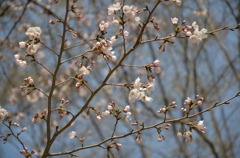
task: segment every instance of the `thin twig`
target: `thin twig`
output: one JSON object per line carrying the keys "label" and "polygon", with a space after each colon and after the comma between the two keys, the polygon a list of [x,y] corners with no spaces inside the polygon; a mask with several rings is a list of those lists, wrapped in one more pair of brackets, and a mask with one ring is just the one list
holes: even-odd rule
{"label": "thin twig", "polygon": [[92,39],[90,40],[89,40],[80,44],[79,44],[65,48],[63,49],[66,50],[79,46],[83,45],[91,41],[93,41],[97,39]]}
{"label": "thin twig", "polygon": [[40,65],[47,71],[52,75],[54,74],[46,67],[41,63],[39,62],[34,58],[34,61],[38,64]]}
{"label": "thin twig", "polygon": [[45,92],[40,89],[36,87],[35,88],[35,89],[42,93],[47,97],[49,96],[45,93]]}
{"label": "thin twig", "polygon": [[89,50],[85,52],[80,55],[75,56],[70,58],[66,60],[61,62],[61,64],[62,64],[73,59],[80,57],[86,54],[87,53],[94,51],[94,49],[90,49],[92,50]]}
{"label": "thin twig", "polygon": [[59,55],[59,54],[54,51],[54,50],[47,46],[42,42],[40,40],[40,43],[46,47],[48,49],[54,53],[54,54]]}

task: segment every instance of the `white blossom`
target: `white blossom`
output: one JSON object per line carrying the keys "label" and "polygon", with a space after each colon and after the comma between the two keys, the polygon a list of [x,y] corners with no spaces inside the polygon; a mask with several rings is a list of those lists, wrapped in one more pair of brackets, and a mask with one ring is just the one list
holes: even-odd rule
{"label": "white blossom", "polygon": [[22,60],[20,57],[20,55],[16,54],[14,55],[15,59],[15,60],[17,64],[18,65],[23,68],[25,68],[27,66],[27,62]]}
{"label": "white blossom", "polygon": [[191,98],[187,97],[188,98],[184,101],[184,105],[189,105],[191,102]]}
{"label": "white blossom", "polygon": [[103,113],[107,116],[110,115],[110,111],[107,110]]}
{"label": "white blossom", "polygon": [[182,0],[173,0],[176,4],[177,6],[181,6],[182,2]]}
{"label": "white blossom", "polygon": [[154,100],[152,98],[145,95],[144,98],[143,96],[141,100],[145,102],[152,102]]}
{"label": "white blossom", "polygon": [[178,23],[178,18],[174,17],[175,18],[171,18],[172,23],[175,25],[179,24]]}
{"label": "white blossom", "polygon": [[131,114],[131,112],[127,112],[125,118],[126,122],[127,121],[131,120],[130,116]]}
{"label": "white blossom", "polygon": [[24,41],[20,42],[19,43],[20,48],[24,48],[26,44],[25,43]]}
{"label": "white blossom", "polygon": [[32,27],[28,28],[27,32],[24,34],[28,35],[30,40],[34,40],[36,38],[40,38],[40,35],[42,31],[40,27]]}
{"label": "white blossom", "polygon": [[203,40],[201,39],[207,38],[206,32],[207,34],[207,29],[204,29],[204,28],[200,31],[199,32],[198,28],[196,28],[193,35],[189,37],[189,42],[193,43],[197,43],[198,44]]}
{"label": "white blossom", "polygon": [[87,75],[91,72],[84,66],[83,66],[79,69],[79,73],[85,75]]}
{"label": "white blossom", "polygon": [[69,132],[70,138],[71,139],[75,138],[76,134],[75,130],[74,132],[73,130],[70,134]]}
{"label": "white blossom", "polygon": [[119,21],[117,20],[113,20],[112,23],[117,26],[118,24],[119,26]]}
{"label": "white blossom", "polygon": [[124,5],[126,6],[123,7],[123,11],[125,14],[130,13],[131,13],[132,9],[133,6]]}
{"label": "white blossom", "polygon": [[0,108],[0,123],[5,119],[3,118],[7,115],[7,111],[5,109],[1,108],[1,105]]}
{"label": "white blossom", "polygon": [[204,120],[202,120],[198,122],[197,127],[198,130],[204,130],[205,129],[204,124]]}
{"label": "white blossom", "polygon": [[124,35],[126,38],[129,34],[129,32],[128,31],[124,31]]}
{"label": "white blossom", "polygon": [[150,82],[149,84],[148,82],[148,87],[146,89],[147,94],[151,94],[152,93],[150,92],[155,90],[154,82]]}
{"label": "white blossom", "polygon": [[207,29],[204,29],[204,28],[200,31],[199,32],[199,27],[196,22],[195,20],[192,24],[192,26],[195,30],[193,33],[193,34],[188,33],[187,36],[191,36],[189,38],[189,42],[194,43],[200,44],[199,43],[203,40],[201,39],[207,38],[206,32],[207,34]]}
{"label": "white blossom", "polygon": [[108,9],[108,15],[111,15],[115,13],[113,12],[121,9],[121,5],[118,1],[117,3],[109,6]]}

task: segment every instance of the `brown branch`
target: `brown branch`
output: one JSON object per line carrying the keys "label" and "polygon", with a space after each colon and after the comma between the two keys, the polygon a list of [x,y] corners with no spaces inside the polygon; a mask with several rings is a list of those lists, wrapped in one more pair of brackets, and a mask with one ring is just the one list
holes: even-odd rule
{"label": "brown branch", "polygon": [[130,132],[126,134],[119,136],[113,136],[98,143],[93,145],[82,147],[69,151],[60,153],[53,153],[48,155],[51,156],[55,156],[69,154],[77,151],[91,148],[95,147],[99,147],[100,145],[109,141],[113,139],[117,139],[126,137],[133,134],[141,132],[141,131],[149,129],[154,128],[159,125],[164,123],[177,122],[178,122],[187,118],[191,118],[203,113],[209,111],[214,108],[224,104],[229,104],[229,101],[235,98],[240,96],[240,92],[237,93],[237,94],[223,102],[214,104],[214,105],[200,112],[196,113],[195,114],[183,117],[177,119],[165,120],[153,125],[141,128],[137,130],[133,130]]}

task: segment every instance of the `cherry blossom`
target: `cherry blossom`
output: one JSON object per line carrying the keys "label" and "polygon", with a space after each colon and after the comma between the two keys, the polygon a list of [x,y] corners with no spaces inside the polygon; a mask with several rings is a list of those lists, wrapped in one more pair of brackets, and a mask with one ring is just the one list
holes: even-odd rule
{"label": "cherry blossom", "polygon": [[20,48],[24,48],[26,45],[27,44],[23,41],[21,42],[19,42],[19,44]]}
{"label": "cherry blossom", "polygon": [[179,24],[178,23],[178,18],[174,17],[175,18],[171,18],[172,23],[175,25]]}
{"label": "cherry blossom", "polygon": [[192,26],[195,30],[191,36],[190,36],[188,40],[190,41],[188,42],[195,43],[199,44],[202,40],[202,39],[207,38],[206,32],[207,34],[207,29],[203,28],[200,32],[199,30],[199,26],[196,24],[195,20],[192,25]]}
{"label": "cherry blossom", "polygon": [[0,108],[0,123],[5,119],[3,118],[7,115],[7,111],[5,109],[1,108],[1,105]]}
{"label": "cherry blossom", "polygon": [[173,2],[175,2],[177,6],[181,6],[182,2],[182,0],[173,0]]}
{"label": "cherry blossom", "polygon": [[15,60],[17,64],[18,65],[23,68],[25,68],[27,66],[27,62],[21,59],[23,58],[18,54],[16,54],[15,55],[14,54]]}
{"label": "cherry blossom", "polygon": [[131,120],[130,115],[131,117],[131,112],[127,112],[125,118],[126,122],[127,121]]}
{"label": "cherry blossom", "polygon": [[188,97],[184,102],[184,105],[189,105],[191,102],[192,101],[191,98]]}
{"label": "cherry blossom", "polygon": [[148,84],[147,88],[142,88],[141,86],[142,82],[141,84],[139,76],[135,81],[133,86],[134,88],[130,91],[129,96],[129,102],[135,102],[137,100],[141,100],[145,102],[152,102],[153,100],[153,99],[145,94],[145,92],[148,94],[152,93],[150,92],[154,90],[154,82],[148,83]]}
{"label": "cherry blossom", "polygon": [[118,1],[117,3],[109,6],[108,9],[108,15],[110,15],[114,14],[114,12],[121,9],[121,5]]}
{"label": "cherry blossom", "polygon": [[84,66],[83,66],[79,69],[79,73],[85,75],[87,75],[91,72]]}
{"label": "cherry blossom", "polygon": [[25,34],[28,35],[30,40],[33,40],[37,38],[40,38],[40,35],[42,31],[40,27],[30,27]]}
{"label": "cherry blossom", "polygon": [[70,137],[70,139],[71,139],[75,138],[76,134],[76,132],[75,131],[71,131],[71,133],[69,133]]}

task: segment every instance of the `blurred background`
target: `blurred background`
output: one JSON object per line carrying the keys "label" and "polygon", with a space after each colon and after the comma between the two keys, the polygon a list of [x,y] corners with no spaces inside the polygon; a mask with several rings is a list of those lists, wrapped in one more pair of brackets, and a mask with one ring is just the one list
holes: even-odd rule
{"label": "blurred background", "polygon": [[[161,73],[156,75],[155,91],[150,95],[153,99],[153,103],[146,103],[139,101],[129,104],[128,97],[129,91],[126,87],[106,86],[96,95],[89,105],[94,106],[100,111],[105,111],[109,103],[114,101],[119,108],[123,108],[127,105],[131,106],[131,121],[120,120],[116,130],[115,136],[128,133],[133,129],[141,128],[130,124],[135,120],[145,123],[145,127],[162,121],[164,115],[156,112],[165,105],[169,105],[172,101],[176,101],[178,108],[171,110],[167,115],[167,120],[185,116],[181,111],[184,101],[188,97],[194,98],[197,94],[204,98],[202,108],[192,110],[191,114],[205,109],[213,105],[218,101],[222,102],[235,95],[240,89],[240,30],[230,31],[226,30],[210,35],[199,44],[188,43],[188,38],[174,38],[174,44],[165,44],[165,52],[159,52],[158,48],[161,42],[157,41],[141,45],[124,60],[123,64],[130,65],[147,65],[157,59],[161,60]],[[34,124],[31,121],[35,112],[41,113],[47,106],[47,101],[45,96],[36,91],[27,96],[20,89],[24,78],[31,76],[34,80],[35,85],[49,94],[51,79],[49,73],[36,63],[30,63],[24,70],[15,63],[14,54],[26,54],[25,49],[19,49],[19,42],[29,39],[25,34],[29,27],[39,26],[42,30],[41,41],[58,53],[60,49],[61,39],[58,35],[62,33],[62,23],[51,25],[47,22],[51,19],[64,18],[65,12],[65,1],[60,1],[55,5],[52,0],[45,1],[37,0],[0,0],[0,72],[1,78],[0,87],[0,106],[9,112],[13,121],[19,123],[20,127],[13,128],[15,132],[19,132],[24,126],[29,129],[19,136],[31,152],[33,148],[37,153],[32,157],[40,157],[46,144],[46,130],[45,123],[41,120]],[[123,145],[119,151],[113,149],[112,152],[119,158],[154,158],[158,157],[175,158],[211,158],[240,157],[240,130],[239,126],[240,118],[240,98],[235,98],[230,104],[221,106],[191,119],[186,119],[182,122],[196,122],[203,120],[206,127],[206,135],[193,130],[193,143],[186,143],[184,138],[177,137],[177,133],[181,126],[179,122],[172,123],[170,130],[161,130],[166,140],[161,142],[157,140],[158,134],[156,128],[143,131],[142,135],[143,143],[137,144],[135,140],[136,135],[132,135],[117,141]],[[184,0],[180,7],[172,2],[164,2],[160,4],[153,15],[160,28],[160,31],[155,30],[151,22],[147,27],[146,31],[143,36],[143,40],[149,40],[158,37],[164,37],[174,33],[174,26],[171,22],[171,18],[177,17],[180,24],[184,19],[187,25],[191,25],[195,20],[201,29],[205,28],[210,31],[227,26],[234,27],[240,23],[240,1],[230,0]],[[70,131],[76,131],[78,136],[86,138],[84,146],[95,144],[110,137],[114,127],[115,119],[112,115],[104,118],[100,122],[96,120],[94,111],[90,111],[89,117],[83,114],[76,120],[72,126],[60,135],[51,148],[50,152],[63,152],[80,147],[81,143],[76,139],[69,139]],[[69,47],[96,38],[99,31],[98,26],[101,21],[110,21],[108,15],[107,8],[118,1],[112,0],[97,1],[93,0],[83,0],[76,2],[77,10],[84,16],[79,22],[73,13],[69,13],[68,26],[78,33],[78,37],[74,38],[71,33],[67,33],[66,47]],[[53,108],[57,108],[62,98],[69,100],[69,104],[65,106],[74,114],[82,107],[90,95],[89,91],[85,88],[76,89],[75,82],[71,80],[67,83],[60,86],[55,90],[52,102]],[[118,68],[107,83],[118,84],[131,83],[139,76],[142,82],[147,82],[147,73],[144,68],[128,67],[123,67]],[[94,51],[86,55],[97,62],[96,63],[91,74],[84,77],[88,82],[89,87],[94,90],[99,86],[109,72],[108,65]],[[0,158],[22,157],[18,150],[22,150],[20,143],[10,136],[6,144],[0,143]],[[54,72],[57,60],[56,55],[38,43],[38,50],[35,55],[36,59]],[[70,77],[74,77],[79,68],[74,63],[79,58],[63,63],[58,74],[57,83],[65,80]],[[75,47],[64,52],[62,61],[85,52],[95,46],[96,40],[81,46]],[[130,32],[126,40],[126,49],[129,50],[133,46],[140,28],[128,22],[124,29]],[[85,158],[106,157],[108,151],[98,147],[74,153]],[[127,0],[124,5],[134,5],[141,10],[146,4],[150,10],[157,0]],[[122,37],[112,46],[118,59],[114,62],[109,61],[109,66],[113,67],[123,54],[123,48]],[[52,112],[52,130],[54,131],[57,126],[62,127],[72,116],[66,116],[59,121],[57,112]],[[120,27],[111,24],[105,37],[110,37],[118,33]],[[4,125],[0,123],[0,135],[4,135],[9,131]],[[148,13],[143,11],[139,16],[141,23],[145,21]],[[84,61],[84,65],[89,66],[90,62]],[[59,157],[63,158],[71,156],[65,155]]]}

